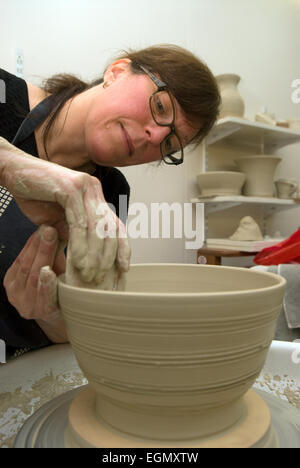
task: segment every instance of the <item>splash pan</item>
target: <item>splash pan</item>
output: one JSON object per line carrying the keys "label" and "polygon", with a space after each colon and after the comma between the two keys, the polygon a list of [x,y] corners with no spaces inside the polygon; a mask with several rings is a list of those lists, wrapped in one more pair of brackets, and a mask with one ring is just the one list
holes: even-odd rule
{"label": "splash pan", "polygon": [[[81,387],[70,391],[54,399],[42,407],[32,416],[28,419],[19,433],[15,441],[14,448],[65,448],[64,436],[68,426],[68,414],[70,405],[73,399],[87,387]],[[255,393],[261,397],[268,406],[271,412],[273,430],[270,435],[271,439],[275,437],[274,432],[277,434],[277,441],[273,439],[273,443],[277,443],[280,448],[300,448],[300,421],[298,409],[268,393],[260,390],[255,390]],[[102,445],[106,448],[113,447],[121,447],[119,435],[115,432],[111,430],[111,435],[116,438],[117,445]],[[226,443],[221,444],[222,434],[219,434],[214,442],[214,446],[221,447],[226,447]],[[141,447],[146,445],[140,445],[140,441],[131,439],[132,447]],[[167,444],[163,447],[183,447],[184,445]],[[107,435],[109,431],[104,425],[103,434]],[[197,441],[194,441],[194,447],[198,447],[202,444],[197,445]],[[152,446],[160,447],[157,444]],[[200,443],[205,444],[205,440]]]}

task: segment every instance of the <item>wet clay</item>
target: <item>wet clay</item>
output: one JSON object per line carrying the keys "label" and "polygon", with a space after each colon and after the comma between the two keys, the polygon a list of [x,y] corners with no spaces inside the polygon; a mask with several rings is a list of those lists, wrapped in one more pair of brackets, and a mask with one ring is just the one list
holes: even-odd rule
{"label": "wet clay", "polygon": [[64,373],[59,375],[55,375],[51,372],[41,378],[25,390],[20,387],[16,388],[13,392],[5,392],[0,394],[0,448],[12,448],[18,430],[19,431],[27,418],[37,411],[39,408],[52,399],[78,386],[83,385],[86,381],[80,372]]}
{"label": "wet clay", "polygon": [[264,390],[267,390],[279,398],[288,402],[295,407],[300,410],[300,388],[298,384],[294,379],[290,378],[286,375],[277,375],[272,378],[268,373],[261,375],[257,382],[260,388]]}

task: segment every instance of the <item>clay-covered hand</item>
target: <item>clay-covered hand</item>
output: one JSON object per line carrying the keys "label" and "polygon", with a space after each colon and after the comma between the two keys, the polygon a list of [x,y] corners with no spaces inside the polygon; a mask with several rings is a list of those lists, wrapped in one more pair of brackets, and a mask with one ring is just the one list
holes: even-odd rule
{"label": "clay-covered hand", "polygon": [[7,271],[4,280],[4,284],[9,302],[14,306],[21,316],[26,319],[35,319],[50,340],[57,343],[67,341],[65,326],[57,301],[57,276],[65,271],[66,262],[63,250],[58,248],[59,244],[57,232],[54,228],[42,225],[28,240],[24,247],[12,265]]}
{"label": "clay-covered hand", "polygon": [[[68,256],[71,262],[72,275],[78,277],[81,282],[99,284],[109,275],[119,279],[129,268],[130,249],[124,226],[108,206],[104,198],[102,187],[98,179],[88,174],[72,170],[56,164],[33,157],[16,148],[0,136],[0,184],[5,186],[11,192],[23,213],[37,225],[44,223],[55,227],[61,239],[69,239]],[[104,230],[113,231],[114,235],[100,236],[97,227],[106,218],[109,212],[110,227],[105,223]]]}

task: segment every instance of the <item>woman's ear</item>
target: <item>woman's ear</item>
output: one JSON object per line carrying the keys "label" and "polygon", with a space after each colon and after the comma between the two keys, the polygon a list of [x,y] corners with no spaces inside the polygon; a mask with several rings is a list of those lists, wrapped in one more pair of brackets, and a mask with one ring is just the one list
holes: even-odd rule
{"label": "woman's ear", "polygon": [[130,64],[131,60],[127,58],[123,58],[123,59],[116,60],[116,61],[109,65],[105,72],[103,77],[107,87],[120,77],[125,73],[127,73],[130,69]]}

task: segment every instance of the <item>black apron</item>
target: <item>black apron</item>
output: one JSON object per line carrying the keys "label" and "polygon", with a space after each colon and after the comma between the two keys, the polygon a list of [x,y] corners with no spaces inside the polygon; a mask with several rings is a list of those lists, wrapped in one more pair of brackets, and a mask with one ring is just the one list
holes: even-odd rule
{"label": "black apron", "polygon": [[15,136],[11,142],[13,145],[17,145],[23,141],[32,134],[39,125],[44,122],[49,115],[59,103],[61,99],[61,96],[49,96],[46,98],[36,106],[32,110],[26,117],[23,121],[18,130]]}

